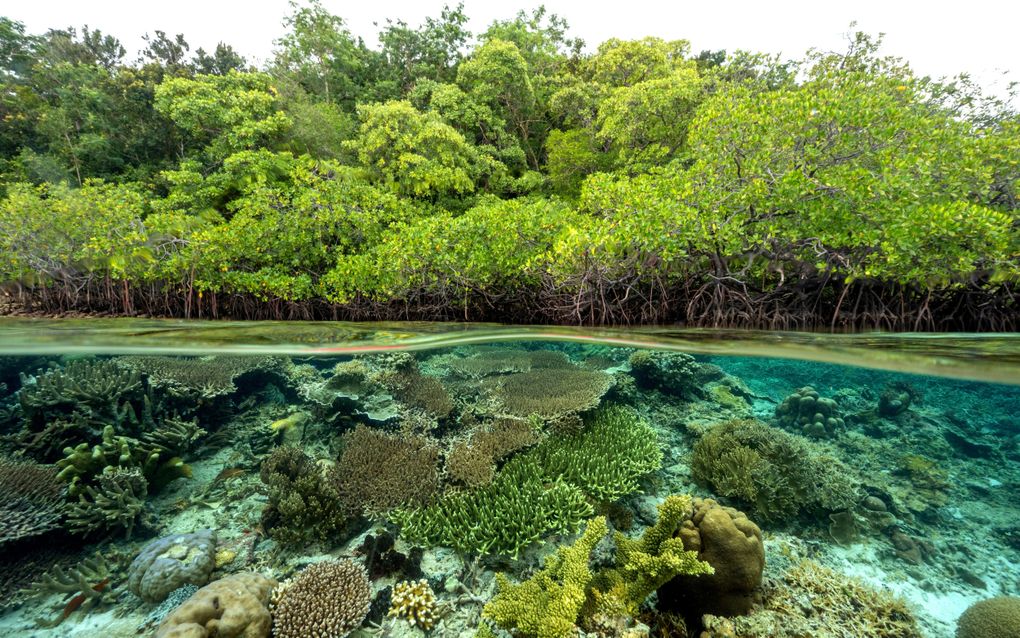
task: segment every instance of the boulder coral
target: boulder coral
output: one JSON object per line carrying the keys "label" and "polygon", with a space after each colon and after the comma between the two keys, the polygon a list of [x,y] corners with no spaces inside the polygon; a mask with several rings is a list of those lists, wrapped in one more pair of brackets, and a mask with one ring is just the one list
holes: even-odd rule
{"label": "boulder coral", "polygon": [[215,566],[216,535],[212,529],[203,529],[192,533],[167,536],[151,542],[145,546],[134,560],[128,570],[128,589],[147,602],[154,603],[162,601],[173,591],[187,584],[200,586],[206,584]]}
{"label": "boulder coral", "polygon": [[272,627],[272,620],[268,607],[271,592],[277,581],[253,572],[243,572],[217,580],[201,588],[164,619],[157,630],[155,638],[268,638]]}
{"label": "boulder coral", "polygon": [[956,638],[1020,638],[1020,597],[1010,596],[999,596],[977,602],[970,606],[958,620]]}

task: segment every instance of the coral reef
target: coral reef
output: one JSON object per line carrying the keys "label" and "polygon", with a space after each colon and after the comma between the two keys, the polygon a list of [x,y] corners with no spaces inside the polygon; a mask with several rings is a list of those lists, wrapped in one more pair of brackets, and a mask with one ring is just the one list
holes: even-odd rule
{"label": "coral reef", "polygon": [[956,638],[1017,638],[1020,634],[1020,597],[1001,596],[980,601],[970,606],[959,618],[956,633]]}
{"label": "coral reef", "polygon": [[658,521],[646,530],[639,539],[632,539],[619,532],[614,533],[616,549],[616,568],[601,571],[596,575],[592,593],[594,607],[592,616],[599,622],[620,617],[637,616],[639,608],[646,598],[670,580],[681,576],[701,581],[703,575],[711,575],[716,567],[701,559],[697,550],[686,546],[682,538],[676,537],[686,519],[691,515],[692,501],[688,495],[671,495],[658,506]]}
{"label": "coral reef", "polygon": [[895,417],[907,411],[912,405],[920,400],[920,393],[911,385],[905,382],[892,382],[882,392],[880,396],[877,410],[879,415],[883,417]]}
{"label": "coral reef", "polygon": [[579,614],[586,599],[586,590],[593,576],[589,566],[589,561],[594,548],[609,531],[604,517],[598,517],[588,522],[584,532],[571,546],[559,548],[555,554],[547,558],[542,569],[526,581],[514,584],[504,574],[496,574],[498,592],[484,608],[483,617],[506,629],[514,629],[521,635],[539,638],[565,638],[574,634]]}
{"label": "coral reef", "polygon": [[260,478],[267,488],[268,501],[262,513],[262,528],[276,541],[285,545],[293,545],[316,540],[325,540],[343,531],[351,515],[343,506],[340,494],[333,481],[327,479],[314,459],[297,447],[282,446],[274,449],[261,465]]}
{"label": "coral reef", "polygon": [[397,507],[427,504],[439,490],[439,448],[435,441],[425,436],[411,434],[400,436],[359,425],[344,437],[344,447],[333,472],[333,479],[346,506],[352,511],[362,511],[371,515],[383,514]]}
{"label": "coral reef", "polygon": [[371,599],[369,582],[364,567],[351,560],[346,559],[312,564],[303,570],[274,598],[273,611],[273,638],[304,638],[310,636],[325,638],[343,638],[361,625],[369,610]]}
{"label": "coral reef", "polygon": [[216,534],[210,529],[204,529],[193,533],[172,535],[152,541],[141,550],[128,569],[128,589],[143,600],[150,603],[161,602],[172,592],[185,585],[203,586],[207,583],[215,565]]}
{"label": "coral reef", "polygon": [[411,626],[415,626],[427,631],[433,628],[437,619],[437,604],[435,594],[425,578],[417,581],[402,581],[394,584],[391,596],[391,605],[388,615],[392,617],[404,618]]}
{"label": "coral reef", "polygon": [[694,444],[690,470],[695,479],[710,486],[719,495],[738,499],[751,507],[755,516],[767,521],[778,521],[795,516],[800,512],[817,511],[828,513],[852,508],[860,499],[859,481],[849,467],[837,459],[823,453],[806,439],[769,426],[757,420],[734,420],[715,425]]}
{"label": "coral reef", "polygon": [[272,625],[272,620],[268,607],[271,592],[277,582],[254,572],[244,572],[225,577],[202,587],[167,616],[158,627],[155,638],[268,638]]}
{"label": "coral reef", "polygon": [[388,370],[378,376],[378,380],[402,403],[410,407],[422,410],[433,418],[442,419],[448,417],[453,409],[453,400],[444,386],[437,378],[421,374],[412,358],[411,363],[395,370]]}
{"label": "coral reef", "polygon": [[693,510],[675,532],[685,548],[714,569],[712,574],[693,578],[682,576],[671,580],[659,589],[659,608],[677,611],[697,620],[704,614],[731,616],[749,613],[761,584],[765,563],[765,552],[760,528],[740,512],[732,508],[722,506],[712,499],[698,499],[693,502]]}
{"label": "coral reef", "polygon": [[143,380],[138,372],[123,369],[113,360],[76,359],[69,362],[61,368],[52,369],[34,378],[23,377],[19,400],[23,412],[30,421],[50,420],[59,414],[85,409],[101,414],[107,414],[130,396],[141,392]]}
{"label": "coral reef", "polygon": [[540,440],[539,434],[528,421],[521,419],[506,418],[499,419],[485,427],[474,432],[468,438],[455,441],[446,457],[445,469],[449,478],[473,488],[489,484],[495,475],[496,463],[511,453],[535,444]]}
{"label": "coral reef", "polygon": [[0,547],[15,540],[37,536],[59,527],[65,510],[64,501],[67,486],[58,478],[56,468],[0,457],[0,522]]}
{"label": "coral reef", "polygon": [[138,468],[124,469],[109,466],[98,478],[95,487],[89,485],[85,487],[85,493],[78,495],[78,502],[68,506],[67,525],[69,530],[86,535],[111,533],[123,530],[127,539],[131,538],[135,527],[142,518],[145,508],[145,501],[148,491],[148,483]]}
{"label": "coral reef", "polygon": [[136,356],[121,357],[116,361],[129,369],[145,374],[151,384],[175,398],[184,399],[188,402],[208,401],[235,392],[237,378],[254,371],[271,369],[280,365],[281,361],[276,358],[260,356],[240,356],[219,355],[206,357]]}
{"label": "coral reef", "polygon": [[825,438],[834,436],[844,429],[845,422],[842,416],[838,413],[836,401],[830,398],[821,398],[818,392],[808,385],[797,390],[785,398],[776,408],[775,417],[782,427],[813,438]]}

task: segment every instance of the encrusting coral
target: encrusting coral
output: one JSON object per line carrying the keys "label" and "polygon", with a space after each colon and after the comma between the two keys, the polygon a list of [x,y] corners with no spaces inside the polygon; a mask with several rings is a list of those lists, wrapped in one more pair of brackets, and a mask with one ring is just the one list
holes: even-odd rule
{"label": "encrusting coral", "polygon": [[268,607],[271,593],[277,582],[254,572],[243,572],[219,579],[201,588],[166,617],[158,627],[155,638],[268,638],[272,627],[272,619]]}
{"label": "encrusting coral", "polygon": [[666,582],[659,589],[659,609],[676,611],[696,620],[704,614],[731,616],[749,612],[761,585],[765,562],[765,552],[760,528],[739,511],[722,505],[711,499],[695,499],[693,507],[674,534],[685,549],[713,568],[713,573],[695,578],[681,575]]}
{"label": "encrusting coral", "polygon": [[58,477],[54,467],[0,457],[0,542],[0,546],[16,540],[37,536],[59,527],[65,510],[64,501],[66,486]]}
{"label": "encrusting coral", "polygon": [[435,594],[425,578],[417,581],[401,581],[394,585],[391,596],[391,605],[388,615],[392,617],[404,618],[412,626],[416,626],[426,631],[432,630],[436,622],[438,610]]}
{"label": "encrusting coral", "polygon": [[974,603],[962,614],[958,621],[956,634],[956,638],[1017,638],[1020,634],[1020,597],[1010,596],[999,596]]}
{"label": "encrusting coral", "polygon": [[319,638],[343,638],[359,627],[368,613],[371,602],[370,585],[364,568],[357,562],[347,559],[315,563],[308,566],[290,581],[274,598],[273,609],[273,638],[305,638],[312,636]]}
{"label": "encrusting coral", "polygon": [[172,592],[185,585],[206,585],[215,566],[216,535],[212,529],[204,529],[193,533],[172,535],[152,541],[141,550],[128,569],[128,589],[143,600],[152,603],[162,601]]}
{"label": "encrusting coral", "polygon": [[589,521],[585,531],[572,545],[559,548],[556,553],[547,558],[542,569],[524,582],[513,584],[504,574],[497,574],[496,579],[498,591],[493,599],[484,607],[482,615],[503,628],[516,630],[519,635],[537,638],[565,638],[574,634],[579,616],[586,599],[586,591],[593,576],[588,564],[594,548],[608,533],[605,517],[598,517]]}

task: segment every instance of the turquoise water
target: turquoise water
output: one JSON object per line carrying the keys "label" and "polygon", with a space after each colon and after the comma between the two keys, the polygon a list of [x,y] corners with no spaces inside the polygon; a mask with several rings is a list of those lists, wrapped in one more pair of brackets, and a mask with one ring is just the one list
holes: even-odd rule
{"label": "turquoise water", "polygon": [[[351,618],[332,618],[332,635],[478,635],[729,636],[954,636],[958,617],[975,601],[1020,593],[1020,335],[829,335],[669,330],[580,330],[479,325],[8,320],[0,331],[0,539],[0,635],[79,636],[169,635],[184,614],[193,620],[205,586],[233,576],[281,584],[271,605],[269,584],[242,604],[253,632],[300,635],[318,607],[347,610]],[[296,595],[321,561],[342,571],[345,584],[320,602]],[[583,570],[566,575],[550,555],[571,546]]]}

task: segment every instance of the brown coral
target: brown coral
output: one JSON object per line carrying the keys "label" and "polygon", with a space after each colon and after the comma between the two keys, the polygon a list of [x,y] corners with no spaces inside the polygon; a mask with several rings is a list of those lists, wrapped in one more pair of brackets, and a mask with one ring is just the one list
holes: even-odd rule
{"label": "brown coral", "polygon": [[67,485],[57,477],[57,471],[55,467],[0,458],[0,519],[3,523],[0,527],[0,546],[15,540],[39,535],[58,527],[63,513],[63,500]]}
{"label": "brown coral", "polygon": [[268,638],[272,626],[272,620],[268,607],[270,594],[277,582],[252,571],[232,575],[215,581],[201,588],[164,619],[157,630],[156,638]]}
{"label": "brown coral", "polygon": [[371,593],[367,574],[361,565],[349,559],[316,563],[307,567],[288,584],[274,604],[273,615],[273,638],[343,638],[359,627],[368,613],[371,602]]}
{"label": "brown coral", "polygon": [[449,477],[470,487],[480,487],[490,483],[495,473],[495,464],[509,454],[539,442],[539,436],[528,422],[520,419],[500,419],[486,427],[471,434],[469,438],[455,442],[447,456],[446,469]]}
{"label": "brown coral", "polygon": [[495,472],[495,465],[493,457],[470,440],[461,440],[454,443],[446,459],[446,470],[449,477],[453,480],[464,484],[472,488],[480,487],[489,484],[493,479]]}
{"label": "brown coral", "polygon": [[695,499],[693,513],[681,526],[677,534],[681,538],[685,550],[697,552],[697,558],[713,566],[714,574],[695,578],[679,576],[659,589],[660,606],[681,611],[697,618],[704,614],[730,616],[748,613],[761,584],[765,561],[764,547],[760,528],[742,513],[732,508],[723,506],[711,499]]}
{"label": "brown coral", "polygon": [[397,436],[359,424],[355,429],[344,436],[344,449],[332,474],[347,508],[355,511],[360,510],[372,515],[384,513],[402,505],[427,503],[439,488],[439,448],[433,439],[418,435]]}
{"label": "brown coral", "polygon": [[612,378],[603,372],[571,368],[557,369],[542,369],[510,375],[506,377],[492,380],[488,384],[494,396],[507,414],[519,417],[528,417],[535,415],[545,420],[554,420],[565,415],[582,412],[597,407],[602,397],[611,386]]}
{"label": "brown coral", "polygon": [[476,378],[499,374],[526,372],[535,369],[568,368],[572,366],[564,353],[553,350],[536,350],[532,351],[503,348],[485,348],[478,350],[471,356],[455,360],[449,364],[451,369],[463,376]]}

